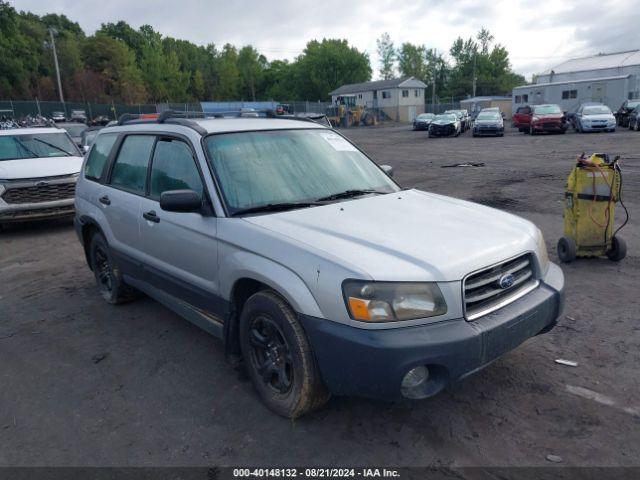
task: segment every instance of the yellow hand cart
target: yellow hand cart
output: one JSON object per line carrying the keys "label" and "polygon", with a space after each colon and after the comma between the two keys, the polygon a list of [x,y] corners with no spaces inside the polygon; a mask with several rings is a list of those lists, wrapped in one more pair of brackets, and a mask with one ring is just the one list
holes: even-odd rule
{"label": "yellow hand cart", "polygon": [[[564,225],[564,235],[558,242],[557,250],[560,261],[568,263],[579,257],[592,257],[605,256],[614,261],[622,260],[626,255],[626,244],[622,238],[616,235],[629,219],[628,212],[621,199],[622,185],[622,175],[617,155],[612,161],[607,154],[595,153],[587,158],[583,152],[569,175],[565,194]],[[626,212],[626,219],[622,225],[614,231],[615,204],[619,201]]]}

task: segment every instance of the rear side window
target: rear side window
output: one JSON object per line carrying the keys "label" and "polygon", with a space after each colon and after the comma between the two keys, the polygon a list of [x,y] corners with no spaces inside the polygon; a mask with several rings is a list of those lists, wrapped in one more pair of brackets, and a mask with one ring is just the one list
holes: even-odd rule
{"label": "rear side window", "polygon": [[101,135],[96,139],[95,144],[88,157],[84,167],[84,172],[85,178],[96,180],[101,177],[109,155],[114,143],[117,138],[118,133],[106,133]]}
{"label": "rear side window", "polygon": [[150,135],[131,135],[126,137],[121,147],[111,174],[111,185],[116,186],[135,193],[144,194],[146,185],[146,179],[149,160],[155,139],[155,137]]}
{"label": "rear side window", "polygon": [[161,194],[166,191],[187,189],[193,190],[202,196],[203,190],[202,182],[190,148],[185,142],[179,140],[167,139],[161,139],[157,142],[154,153],[151,170],[151,175],[150,196],[154,198],[159,198]]}

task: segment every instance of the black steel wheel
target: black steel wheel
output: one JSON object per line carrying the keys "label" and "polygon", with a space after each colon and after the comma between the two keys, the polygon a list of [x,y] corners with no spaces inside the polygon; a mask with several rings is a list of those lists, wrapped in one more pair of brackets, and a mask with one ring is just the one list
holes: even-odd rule
{"label": "black steel wheel", "polygon": [[240,344],[247,371],[264,404],[278,414],[290,418],[297,418],[323,405],[329,399],[329,393],[324,385],[310,344],[296,314],[281,296],[270,290],[263,290],[251,296],[244,304],[240,318]]}
{"label": "black steel wheel", "polygon": [[570,263],[576,259],[576,254],[577,250],[575,242],[572,238],[566,237],[561,237],[558,242],[557,249],[557,253],[560,260],[565,263]]}
{"label": "black steel wheel", "polygon": [[97,285],[101,295],[108,303],[115,304],[123,303],[132,300],[137,296],[137,292],[123,282],[120,271],[114,261],[107,242],[102,233],[96,233],[90,238],[89,255],[91,268],[94,274]]}
{"label": "black steel wheel", "polygon": [[259,315],[252,320],[249,332],[249,339],[251,346],[249,358],[253,368],[260,374],[265,385],[281,394],[286,394],[292,387],[294,374],[293,365],[293,359],[289,345],[284,335],[276,323],[269,316]]}

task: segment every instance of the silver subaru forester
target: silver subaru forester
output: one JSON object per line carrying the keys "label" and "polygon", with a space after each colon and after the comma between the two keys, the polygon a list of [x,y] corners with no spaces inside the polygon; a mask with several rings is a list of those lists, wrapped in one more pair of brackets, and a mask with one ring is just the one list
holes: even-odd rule
{"label": "silver subaru forester", "polygon": [[286,417],[297,417],[324,404],[330,394],[392,399],[400,397],[419,399],[434,395],[448,385],[477,371],[529,338],[553,328],[563,308],[564,277],[559,267],[549,262],[541,231],[528,220],[484,206],[418,190],[403,190],[392,179],[391,167],[377,165],[337,131],[307,119],[241,116],[193,120],[166,113],[155,119],[123,119],[99,133],[84,163],[76,189],[76,229],[103,298],[111,304],[124,302],[143,292],[224,341],[227,357],[242,359],[259,394],[269,408]]}

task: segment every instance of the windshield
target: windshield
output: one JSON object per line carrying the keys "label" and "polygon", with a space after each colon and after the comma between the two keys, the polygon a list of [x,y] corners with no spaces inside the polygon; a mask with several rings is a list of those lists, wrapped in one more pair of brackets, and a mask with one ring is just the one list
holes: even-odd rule
{"label": "windshield", "polygon": [[558,105],[541,105],[539,106],[534,107],[534,113],[537,114],[558,114],[563,113]]}
{"label": "windshield", "polygon": [[627,104],[627,108],[630,109],[634,109],[640,105],[640,101],[635,101],[631,102],[628,102]]}
{"label": "windshield", "polygon": [[478,115],[477,120],[497,120],[501,119],[501,115],[499,113],[495,112],[482,112]]}
{"label": "windshield", "polygon": [[421,114],[417,116],[418,121],[419,120],[428,120],[433,118],[436,116],[433,114]]}
{"label": "windshield", "polygon": [[86,125],[82,124],[75,124],[73,125],[62,125],[61,128],[62,128],[68,132],[70,136],[74,137],[78,137],[81,136],[82,132],[88,128]]}
{"label": "windshield", "polygon": [[396,184],[368,158],[341,136],[329,130],[306,129],[293,130],[259,131],[212,135],[205,140],[207,154],[218,180],[222,193],[230,212],[271,204],[316,201],[321,198],[351,190],[374,190],[387,193],[400,190]]}
{"label": "windshield", "polygon": [[610,114],[612,113],[610,109],[606,106],[592,106],[590,107],[585,107],[583,110],[583,115],[591,115]]}
{"label": "windshield", "polygon": [[78,155],[76,148],[72,142],[65,133],[24,134],[0,136],[0,161],[31,158],[73,156]]}
{"label": "windshield", "polygon": [[442,115],[437,115],[434,120],[438,120],[450,122],[454,122],[458,119],[457,118],[455,114],[440,114]]}

